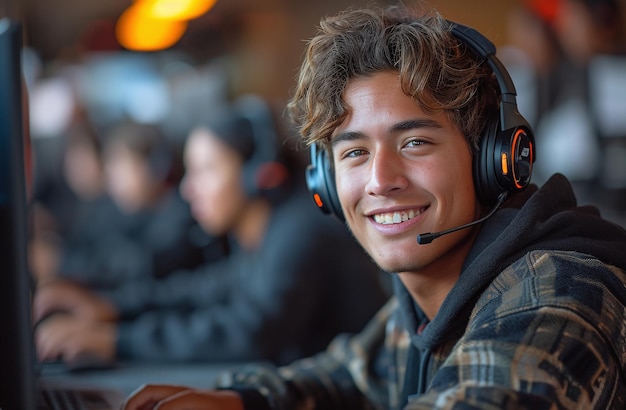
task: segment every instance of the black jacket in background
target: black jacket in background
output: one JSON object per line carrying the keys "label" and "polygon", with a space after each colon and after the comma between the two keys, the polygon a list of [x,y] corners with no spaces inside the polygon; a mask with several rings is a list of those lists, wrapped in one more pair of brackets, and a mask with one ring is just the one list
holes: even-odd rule
{"label": "black jacket in background", "polygon": [[119,328],[118,354],[125,359],[217,361],[266,360],[283,363],[323,350],[335,335],[341,332],[357,332],[382,305],[388,297],[386,289],[381,283],[385,278],[345,227],[336,220],[322,214],[315,206],[304,189],[297,189],[290,197],[274,207],[269,226],[261,248],[251,253],[234,246],[229,257],[205,265],[194,270],[177,272],[161,280],[138,280],[127,283],[125,287],[104,295],[114,301],[126,319]]}

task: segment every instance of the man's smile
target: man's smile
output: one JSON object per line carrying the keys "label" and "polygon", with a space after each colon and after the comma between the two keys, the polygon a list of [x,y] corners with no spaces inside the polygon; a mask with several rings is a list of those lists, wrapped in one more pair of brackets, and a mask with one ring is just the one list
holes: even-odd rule
{"label": "man's smile", "polygon": [[413,209],[406,211],[401,211],[382,213],[377,214],[373,215],[373,219],[380,224],[395,224],[407,221],[419,215],[424,212],[426,208],[421,208],[417,209]]}

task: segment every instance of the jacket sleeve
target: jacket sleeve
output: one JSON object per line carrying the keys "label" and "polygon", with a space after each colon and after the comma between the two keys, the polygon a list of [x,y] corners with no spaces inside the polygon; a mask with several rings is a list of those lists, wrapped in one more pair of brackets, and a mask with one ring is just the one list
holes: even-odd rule
{"label": "jacket sleeve", "polygon": [[115,288],[96,290],[99,295],[111,301],[115,306],[121,318],[127,320],[136,318],[140,314],[147,311],[175,308],[183,310],[209,303],[217,303],[227,298],[233,282],[233,275],[228,275],[236,269],[229,257],[225,257],[219,260],[205,264],[193,270],[179,270],[163,278],[144,277],[128,279]]}
{"label": "jacket sleeve", "polygon": [[160,207],[130,215],[124,215],[109,201],[96,203],[91,213],[83,217],[82,229],[69,238],[63,249],[61,264],[59,273],[62,277],[76,281],[92,288],[101,289],[113,288],[128,280],[165,276],[178,269],[192,269],[200,265],[208,251],[222,247],[220,240],[203,233],[192,217],[187,206],[177,194],[172,194],[164,199]]}
{"label": "jacket sleeve", "polygon": [[395,299],[390,299],[387,303],[359,334],[351,336],[344,334],[337,336],[325,351],[309,358],[298,360],[287,366],[281,367],[251,365],[236,371],[222,374],[217,380],[216,387],[220,389],[229,389],[238,391],[243,397],[246,409],[263,409],[280,410],[312,408],[330,410],[353,409],[381,409],[387,407],[387,381],[385,368],[389,358],[385,356],[384,350],[386,322],[396,306]]}
{"label": "jacket sleeve", "polygon": [[[130,357],[134,359],[163,360],[208,360],[212,361],[255,360],[266,355],[266,347],[286,339],[290,334],[285,322],[272,326],[273,320],[284,300],[282,285],[269,278],[259,286],[254,276],[261,272],[253,271],[254,266],[244,267],[232,260],[230,264],[222,263],[208,265],[201,271],[176,273],[164,281],[152,282],[149,288],[137,286],[144,303],[131,309],[137,313],[121,323],[118,330],[118,351],[121,357]],[[283,270],[276,263],[265,268]],[[240,279],[247,274],[251,277],[247,281]],[[292,306],[291,313],[296,314]],[[298,290],[292,289],[285,292]]]}

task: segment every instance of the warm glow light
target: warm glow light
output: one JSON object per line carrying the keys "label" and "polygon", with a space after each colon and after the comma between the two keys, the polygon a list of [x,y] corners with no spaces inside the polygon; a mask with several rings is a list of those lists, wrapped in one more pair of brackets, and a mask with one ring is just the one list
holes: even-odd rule
{"label": "warm glow light", "polygon": [[153,51],[165,49],[173,45],[182,37],[186,30],[188,23],[184,20],[172,20],[152,17],[146,13],[139,1],[127,9],[120,17],[117,22],[116,29],[116,36],[119,43],[124,47],[131,50],[140,51]]}
{"label": "warm glow light", "polygon": [[211,9],[217,0],[138,0],[136,4],[145,7],[145,13],[154,18],[178,20],[188,20],[197,18]]}

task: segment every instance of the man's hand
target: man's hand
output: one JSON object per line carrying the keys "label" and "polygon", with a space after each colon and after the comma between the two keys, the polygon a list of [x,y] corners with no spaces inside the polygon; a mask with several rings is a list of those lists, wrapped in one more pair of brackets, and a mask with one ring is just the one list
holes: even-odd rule
{"label": "man's hand", "polygon": [[167,385],[147,385],[142,387],[128,397],[122,408],[125,410],[145,410],[157,408],[160,410],[172,410],[185,408],[194,409],[196,408],[209,410],[213,409],[218,410],[244,410],[243,403],[240,397],[236,392],[227,390],[199,390],[181,386]]}
{"label": "man's hand", "polygon": [[35,343],[38,356],[42,360],[62,360],[70,365],[79,364],[86,360],[90,362],[107,363],[112,363],[116,355],[115,347],[116,347],[117,330],[115,324],[93,322],[69,315],[60,314],[52,316],[39,324],[35,331]]}
{"label": "man's hand", "polygon": [[111,303],[88,290],[78,285],[66,280],[55,280],[38,287],[34,295],[33,306],[33,317],[35,324],[50,314],[59,311],[70,314],[78,318],[94,322],[97,321],[106,322],[115,321],[117,318],[117,312],[115,308]]}

